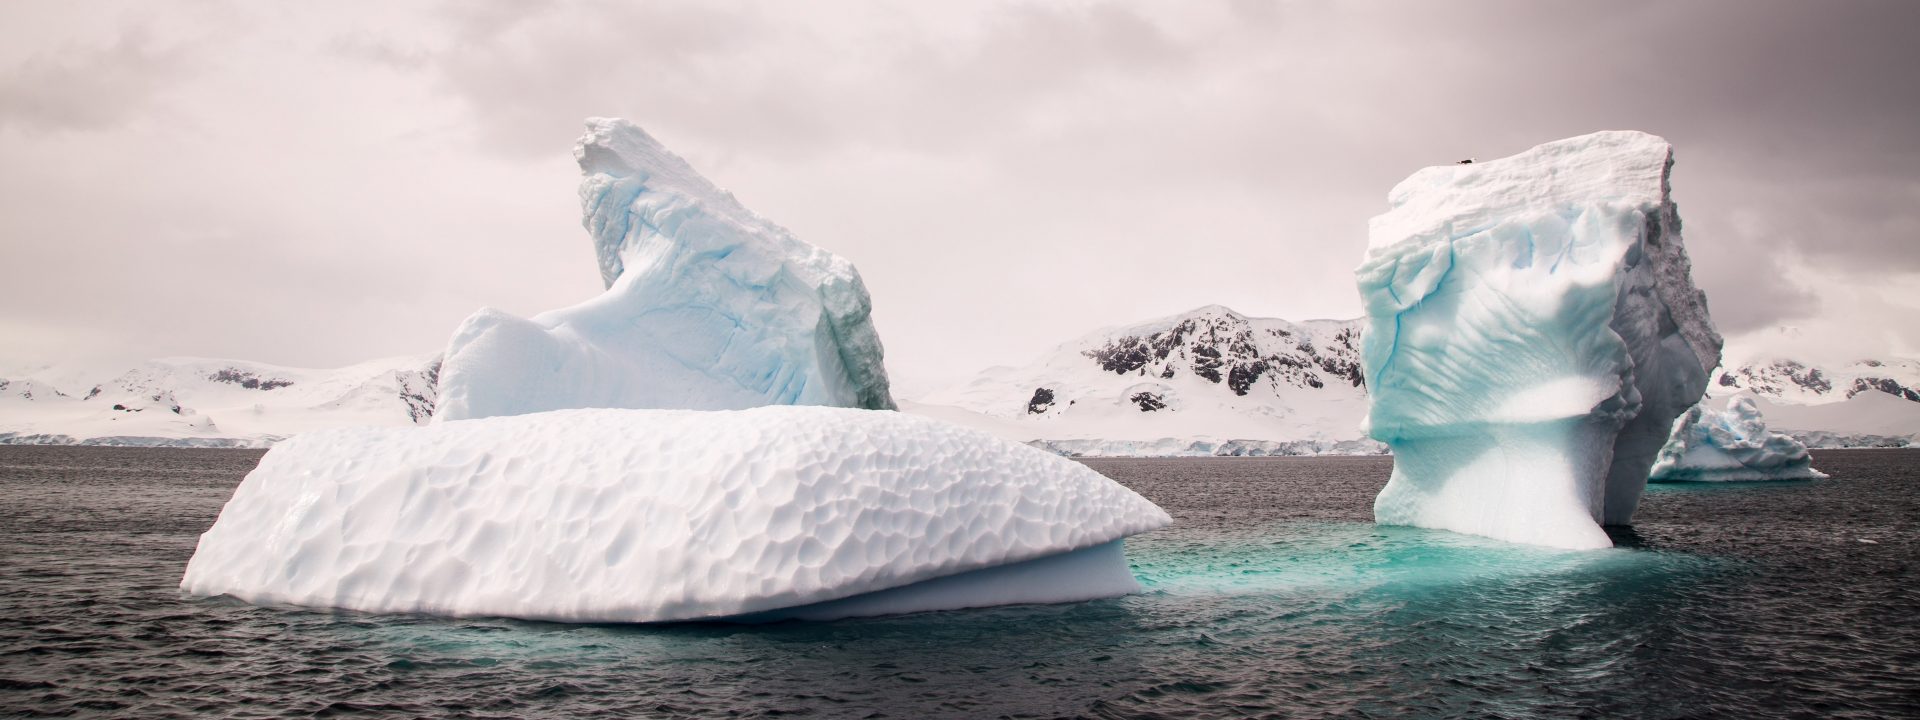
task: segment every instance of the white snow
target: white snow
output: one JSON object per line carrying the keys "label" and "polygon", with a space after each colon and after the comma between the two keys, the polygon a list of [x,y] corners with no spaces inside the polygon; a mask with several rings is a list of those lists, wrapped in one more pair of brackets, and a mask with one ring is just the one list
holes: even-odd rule
{"label": "white snow", "polygon": [[1425,168],[1390,192],[1390,211],[1372,220],[1367,257],[1356,273],[1368,321],[1363,354],[1370,395],[1369,433],[1393,448],[1396,468],[1375,504],[1376,521],[1457,531],[1519,542],[1571,548],[1610,547],[1601,524],[1628,524],[1645,485],[1647,472],[1675,417],[1699,400],[1723,344],[1708,318],[1704,297],[1693,285],[1668,182],[1673,153],[1667,141],[1645,133],[1612,131],[1557,141],[1493,162]]}
{"label": "white snow", "polygon": [[895,412],[813,407],[766,407],[743,411],[575,410],[437,423],[425,427],[326,431],[303,434],[274,447],[237,489],[189,563],[180,587],[193,595],[227,594],[252,603],[568,621],[645,622],[718,618],[836,617],[1019,602],[1053,602],[1111,596],[1137,590],[1118,545],[1123,537],[1165,526],[1170,518],[1151,502],[1078,463],[963,428]]}
{"label": "white snow", "polygon": [[189,445],[263,447],[297,432],[354,425],[410,425],[427,421],[433,412],[438,355],[387,358],[334,369],[297,368],[243,361],[201,358],[162,358],[101,377],[93,373],[67,373],[56,367],[42,372],[64,377],[64,388],[26,377],[0,381],[0,443],[43,442],[125,445]]}
{"label": "white snow", "polygon": [[1775,402],[1796,405],[1820,405],[1841,402],[1864,395],[1886,394],[1920,406],[1920,361],[1896,357],[1825,363],[1776,355],[1756,355],[1749,353],[1740,362],[1729,358],[1708,388],[1709,396],[1724,397],[1743,392],[1767,398]]}
{"label": "white snow", "polygon": [[871,323],[869,295],[852,263],[805,242],[743,207],[638,127],[622,119],[591,119],[574,150],[583,174],[580,189],[584,226],[592,234],[607,292],[580,304],[525,319],[484,308],[460,325],[448,347],[436,420],[452,420],[582,407],[736,409],[777,403],[892,409],[879,339]]}
{"label": "white snow", "polygon": [[[1218,305],[1129,325],[1098,330],[1062,344],[1026,366],[991,368],[962,384],[902,404],[902,408],[1070,454],[1127,455],[1299,454],[1325,452],[1378,452],[1384,447],[1365,439],[1358,425],[1366,410],[1365,390],[1354,381],[1360,363],[1357,321],[1310,320],[1297,322],[1247,316]],[[1036,407],[1037,391],[1049,392],[1052,402]]]}
{"label": "white snow", "polygon": [[1765,397],[1743,393],[1734,397],[1752,397],[1758,410],[1767,418],[1769,427],[1815,448],[1864,447],[1902,447],[1920,444],[1920,404],[1880,392],[1865,392],[1841,401],[1804,405],[1775,401]]}
{"label": "white snow", "polygon": [[1769,431],[1752,397],[1739,396],[1730,400],[1723,411],[1712,410],[1705,401],[1690,409],[1674,422],[1669,441],[1660,451],[1650,473],[1650,479],[1656,481],[1739,481],[1816,479],[1826,476],[1811,467],[1811,458],[1805,445],[1789,436]]}

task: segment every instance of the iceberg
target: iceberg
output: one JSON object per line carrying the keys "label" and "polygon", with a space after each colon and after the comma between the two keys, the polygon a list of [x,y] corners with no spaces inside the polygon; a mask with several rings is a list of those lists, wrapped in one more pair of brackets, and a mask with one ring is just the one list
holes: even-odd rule
{"label": "iceberg", "polygon": [[1657,482],[1795,480],[1826,478],[1825,474],[1813,469],[1807,446],[1790,436],[1769,431],[1753,398],[1742,395],[1732,399],[1724,411],[1711,410],[1704,402],[1691,408],[1674,422],[1669,442],[1661,449],[1651,470],[1650,479]]}
{"label": "iceberg", "polygon": [[1015,603],[1076,601],[1138,591],[1122,550],[1123,538],[1169,524],[1167,513],[1129,489],[1078,463],[976,431],[902,413],[819,407],[764,407],[739,411],[582,409],[437,423],[429,426],[321,431],[295,436],[266,453],[200,540],[180,585],[191,596],[229,595],[251,603],[576,622],[819,619]]}
{"label": "iceberg", "polygon": [[719,410],[790,404],[886,409],[894,408],[867,291],[853,265],[749,211],[634,124],[623,120],[594,118],[573,150],[583,174],[580,189],[584,225],[592,236],[606,292],[584,303],[523,319],[491,308],[478,311],[457,328],[446,352],[435,422],[576,408],[665,408]]}
{"label": "iceberg", "polygon": [[1702,397],[1710,370],[1719,364],[1722,340],[1710,321],[1704,296],[1693,284],[1670,186],[1672,148],[1664,139],[1640,132],[1608,131],[1544,144],[1492,162],[1426,168],[1411,175],[1389,193],[1390,210],[1371,221],[1369,248],[1355,275],[1367,317],[1361,358],[1369,391],[1368,434],[1392,448],[1396,466],[1375,504],[1375,520],[1564,548],[1611,547],[1603,526],[1629,523],[1673,420]]}

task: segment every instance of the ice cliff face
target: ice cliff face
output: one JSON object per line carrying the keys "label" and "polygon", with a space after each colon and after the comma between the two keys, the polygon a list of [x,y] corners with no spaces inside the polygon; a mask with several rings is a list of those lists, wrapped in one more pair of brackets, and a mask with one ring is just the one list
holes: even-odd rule
{"label": "ice cliff face", "polygon": [[592,119],[574,149],[583,174],[580,189],[584,225],[592,236],[607,292],[591,300],[526,320],[486,308],[466,320],[449,344],[436,421],[585,407],[727,409],[786,404],[825,405],[875,409],[893,409],[880,342],[871,323],[869,297],[854,266],[747,210],[636,126],[622,119]]}
{"label": "ice cliff face", "polygon": [[1650,479],[1656,481],[1737,481],[1814,479],[1826,476],[1811,467],[1811,458],[1805,445],[1789,436],[1769,431],[1753,398],[1739,395],[1729,402],[1725,411],[1711,410],[1704,402],[1691,408],[1674,423],[1669,441],[1660,451],[1650,473]]}
{"label": "ice cliff face", "polygon": [[1396,453],[1394,473],[1374,505],[1378,522],[1446,529],[1514,541],[1572,548],[1611,546],[1600,525],[1629,523],[1655,455],[1665,442],[1673,419],[1700,399],[1723,343],[1709,319],[1703,294],[1693,286],[1670,188],[1671,146],[1659,137],[1635,132],[1605,132],[1539,145],[1517,156],[1484,163],[1419,170],[1391,191],[1389,212],[1372,219],[1368,255],[1355,274],[1368,317],[1362,360],[1370,391],[1369,433]]}

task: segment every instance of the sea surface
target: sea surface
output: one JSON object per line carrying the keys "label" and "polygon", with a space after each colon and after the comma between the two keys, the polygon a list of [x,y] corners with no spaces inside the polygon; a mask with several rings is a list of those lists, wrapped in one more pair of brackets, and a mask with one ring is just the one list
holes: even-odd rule
{"label": "sea surface", "polygon": [[761,625],[590,626],[251,607],[228,600],[181,598],[176,585],[198,537],[261,453],[232,450],[0,447],[0,715],[141,717],[416,716],[452,717],[735,716],[897,717],[1920,717],[1920,450],[1815,451],[1827,481],[1651,487],[1632,530],[1615,532],[1616,550],[1556,553],[1438,532],[1372,526],[1369,503],[1390,472],[1390,458],[1092,460],[1087,463],[1169,509],[1177,524],[1128,542],[1144,594],[1063,606],[1026,606],[832,622]]}

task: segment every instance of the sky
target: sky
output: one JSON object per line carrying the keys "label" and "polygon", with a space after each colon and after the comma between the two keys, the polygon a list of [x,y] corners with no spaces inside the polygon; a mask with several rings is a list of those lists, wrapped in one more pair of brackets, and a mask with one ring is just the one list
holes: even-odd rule
{"label": "sky", "polygon": [[602,289],[588,236],[580,227],[572,144],[590,115],[631,118],[755,211],[860,267],[898,388],[922,392],[996,364],[1019,364],[1086,332],[1219,303],[1250,315],[1301,319],[1360,315],[1352,274],[1391,186],[1422,166],[1511,155],[1538,143],[1609,128],[1662,134],[1677,148],[1673,184],[1694,269],[1718,325],[1735,343],[1819,360],[1920,355],[1920,49],[1920,3],[1904,2],[1033,2],[115,2],[8,0],[0,19],[0,370],[187,355],[319,368],[439,349],[462,318],[485,305],[525,316],[587,299]]}

